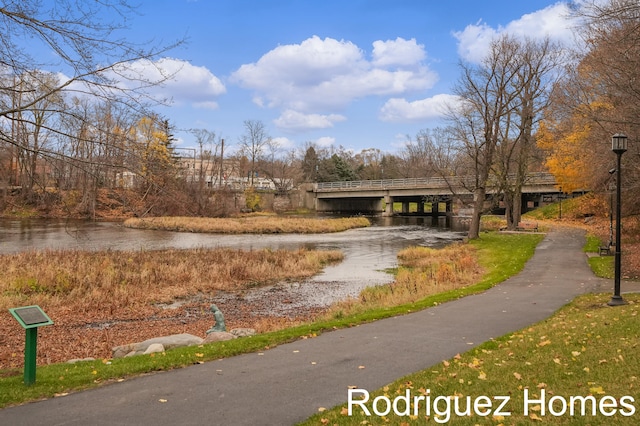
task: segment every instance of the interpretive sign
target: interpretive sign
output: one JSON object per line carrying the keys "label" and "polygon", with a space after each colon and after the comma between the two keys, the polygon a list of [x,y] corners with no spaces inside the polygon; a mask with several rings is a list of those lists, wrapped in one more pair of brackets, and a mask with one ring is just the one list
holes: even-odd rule
{"label": "interpretive sign", "polygon": [[55,324],[40,307],[36,305],[8,309],[12,315],[26,331],[24,366],[24,384],[29,385],[35,383],[36,374],[37,332],[38,327]]}
{"label": "interpretive sign", "polygon": [[25,329],[30,328],[53,324],[53,322],[38,305],[29,306],[9,309],[11,313]]}

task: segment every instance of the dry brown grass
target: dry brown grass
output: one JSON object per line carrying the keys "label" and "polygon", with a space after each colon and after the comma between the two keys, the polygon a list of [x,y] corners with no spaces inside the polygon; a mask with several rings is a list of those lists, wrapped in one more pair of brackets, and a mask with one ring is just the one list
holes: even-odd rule
{"label": "dry brown grass", "polygon": [[[220,304],[230,328],[253,326],[261,331],[268,326],[285,327],[297,318],[281,319],[278,324],[254,324],[253,305],[242,300],[242,291],[248,288],[311,276],[317,273],[328,263],[341,260],[344,255],[340,251],[284,250],[267,250],[245,251],[229,249],[197,249],[191,250],[133,251],[120,252],[44,251],[0,256],[4,271],[0,280],[0,369],[21,364],[19,352],[24,340],[23,331],[7,311],[10,307],[38,305],[54,320],[55,326],[42,328],[43,337],[39,350],[43,362],[58,362],[77,357],[110,357],[110,347],[174,333],[203,334],[214,322],[208,308],[218,291],[232,292],[238,296],[226,304]],[[177,301],[185,302],[178,309],[165,309],[158,304]]]}
{"label": "dry brown grass", "polygon": [[256,234],[287,233],[319,233],[338,232],[353,228],[366,227],[371,225],[367,218],[361,217],[320,219],[316,218],[305,218],[270,216],[248,216],[250,217],[226,218],[175,217],[132,218],[125,221],[124,225],[132,228],[190,232],[220,233],[231,234],[249,233]]}
{"label": "dry brown grass", "polygon": [[301,249],[295,251],[277,250],[246,251],[230,249],[196,249],[190,250],[135,251],[115,252],[49,251],[21,253],[0,257],[4,270],[0,285],[0,310],[25,302],[55,306],[80,304],[83,311],[124,311],[155,303],[168,302],[199,293],[213,294],[217,291],[233,291],[289,279],[306,277],[317,273],[325,263],[341,260],[342,254],[337,251],[313,251]]}
{"label": "dry brown grass", "polygon": [[362,291],[358,298],[353,298],[334,304],[327,314],[330,317],[353,314],[374,308],[384,308],[417,301],[431,295],[467,286],[476,283],[481,276],[482,272],[475,255],[473,246],[466,244],[454,244],[441,249],[436,249],[424,247],[410,247],[399,252],[398,256],[401,266],[398,271],[395,281],[391,285],[369,287]]}

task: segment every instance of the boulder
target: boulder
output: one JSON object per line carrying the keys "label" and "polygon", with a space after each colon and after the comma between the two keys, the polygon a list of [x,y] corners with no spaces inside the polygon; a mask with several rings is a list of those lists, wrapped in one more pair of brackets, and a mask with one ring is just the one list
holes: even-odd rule
{"label": "boulder", "polygon": [[230,340],[235,339],[238,337],[228,332],[209,332],[203,341],[204,344],[209,343],[221,341],[226,341]]}
{"label": "boulder", "polygon": [[160,343],[152,343],[143,353],[143,354],[160,353],[165,351],[164,345]]}
{"label": "boulder", "polygon": [[255,329],[249,328],[236,328],[231,330],[230,329],[230,333],[238,337],[246,337],[255,335],[256,333]]}
{"label": "boulder", "polygon": [[174,349],[173,348],[199,345],[203,343],[203,338],[186,333],[179,334],[149,339],[142,342],[123,345],[112,348],[112,358],[119,358],[127,356],[142,354],[153,344],[161,344],[164,350]]}
{"label": "boulder", "polygon": [[67,363],[72,364],[74,364],[78,362],[91,361],[95,361],[95,358],[91,357],[87,357],[85,358],[77,358],[68,360]]}

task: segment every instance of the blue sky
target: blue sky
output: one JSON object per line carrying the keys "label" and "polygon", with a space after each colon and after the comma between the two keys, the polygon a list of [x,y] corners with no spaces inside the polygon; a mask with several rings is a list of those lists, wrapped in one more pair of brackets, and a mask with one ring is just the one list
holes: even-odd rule
{"label": "blue sky", "polygon": [[[482,57],[492,36],[505,32],[532,37],[548,37],[569,44],[573,38],[572,24],[562,3],[548,0],[515,1],[511,0],[314,0],[139,0],[138,14],[130,20],[127,38],[132,41],[154,40],[160,43],[186,37],[187,43],[171,51],[156,64],[177,74],[159,92],[172,99],[172,105],[158,110],[176,126],[180,147],[194,146],[194,139],[187,129],[205,129],[215,132],[232,149],[244,131],[244,120],[260,120],[265,124],[269,135],[286,148],[300,148],[308,141],[324,146],[342,146],[357,152],[366,148],[377,148],[386,152],[396,152],[406,140],[420,130],[441,125],[442,104],[451,99],[452,87],[459,75],[458,63],[461,59],[475,61]],[[139,65],[153,76],[152,68]]]}

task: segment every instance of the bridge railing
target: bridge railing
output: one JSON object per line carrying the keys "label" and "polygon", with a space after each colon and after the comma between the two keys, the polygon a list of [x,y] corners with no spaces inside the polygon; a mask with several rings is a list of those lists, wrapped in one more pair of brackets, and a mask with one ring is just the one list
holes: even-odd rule
{"label": "bridge railing", "polygon": [[[401,188],[409,188],[413,187],[426,188],[472,187],[475,180],[475,176],[453,176],[448,178],[438,177],[396,179],[366,180],[354,181],[318,182],[315,187],[317,191],[328,190],[357,190],[378,189]],[[555,178],[552,174],[543,172],[537,172],[528,174],[525,182],[529,185],[553,185],[556,183]]]}

